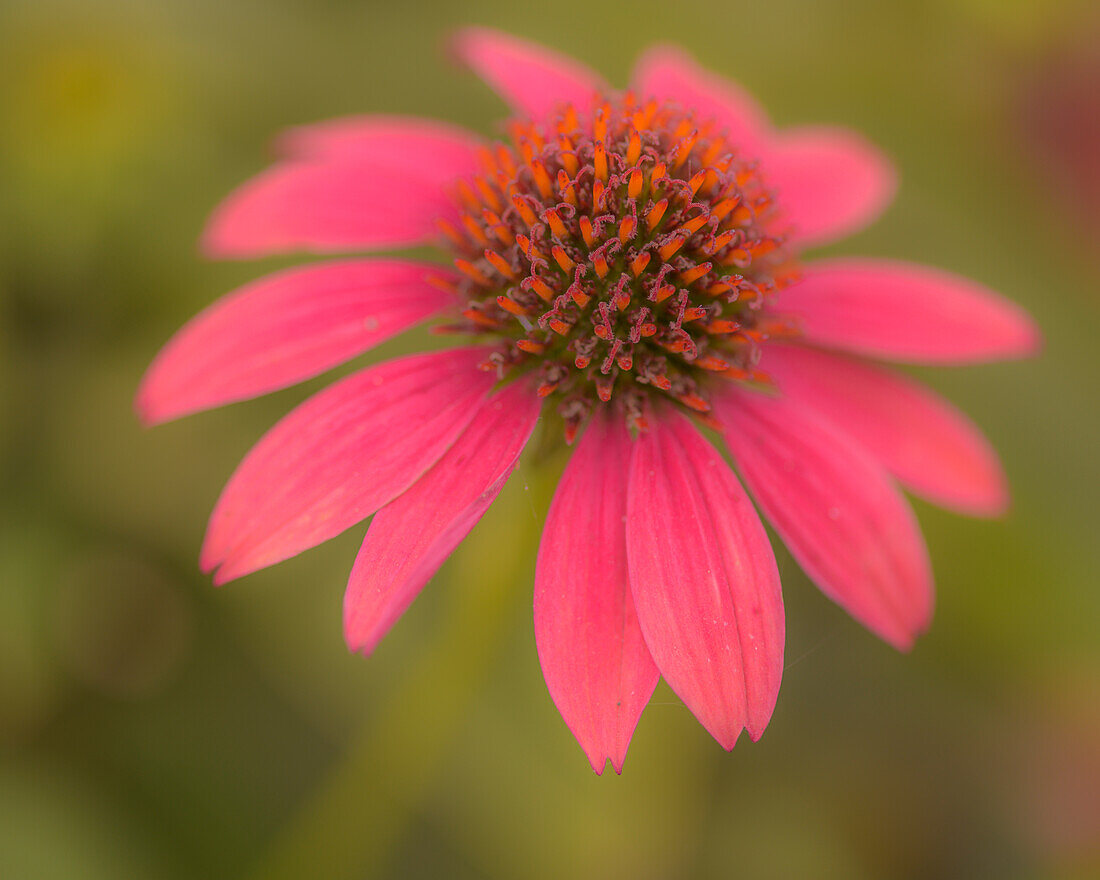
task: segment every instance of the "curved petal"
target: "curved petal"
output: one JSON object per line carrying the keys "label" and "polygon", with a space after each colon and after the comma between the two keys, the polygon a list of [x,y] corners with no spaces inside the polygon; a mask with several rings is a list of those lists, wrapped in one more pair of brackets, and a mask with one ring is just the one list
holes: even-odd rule
{"label": "curved petal", "polygon": [[855,439],[903,484],[932,502],[970,514],[986,516],[1002,514],[1008,503],[1007,484],[995,451],[974,424],[953,406],[916,382],[862,360],[799,346],[770,343],[765,350],[766,368],[784,394],[799,404],[812,408]]}
{"label": "curved petal", "polygon": [[683,416],[667,412],[637,441],[631,469],[627,511],[627,545],[632,591],[643,635],[662,676],[724,749],[731,749],[743,727],[755,742],[762,734],[774,709],[783,668],[784,620],[779,574],[765,531],[749,499],[724,460]]}
{"label": "curved petal", "polygon": [[642,637],[630,591],[627,563],[626,532],[627,487],[632,443],[622,419],[601,408],[591,421],[572,456],[555,493],[541,539],[535,578],[534,619],[538,654],[548,689],[562,717],[584,750],[596,774],[601,774],[609,758],[618,773],[640,716],[660,676]]}
{"label": "curved petal", "polygon": [[759,158],[766,148],[771,129],[766,115],[750,94],[734,83],[704,70],[686,53],[672,46],[658,46],[647,51],[638,62],[632,78],[633,85],[641,99],[652,97],[675,102],[704,118],[713,118],[726,130],[731,142],[748,158]]}
{"label": "curved petal", "polygon": [[274,165],[234,191],[216,210],[203,233],[203,249],[208,255],[221,258],[248,258],[299,250],[323,253],[413,245],[437,237],[436,219],[457,217],[457,206],[444,189],[454,178],[425,164],[414,168],[344,158],[338,161],[287,161]]}
{"label": "curved petal", "polygon": [[824,243],[844,236],[869,224],[887,207],[896,192],[897,180],[893,166],[880,150],[856,133],[838,128],[814,127],[787,131],[777,137],[763,160],[763,172],[768,185],[776,191],[776,200],[784,227],[791,227],[793,239],[804,245]]}
{"label": "curved petal", "polygon": [[279,154],[291,158],[311,160],[356,160],[416,172],[427,166],[442,180],[461,177],[477,170],[477,153],[482,144],[479,138],[461,128],[434,121],[412,117],[372,115],[345,117],[293,128],[283,133],[275,143]]}
{"label": "curved petal", "polygon": [[214,581],[222,583],[287,558],[323,542],[370,515],[407,489],[441,457],[471,420],[477,405],[490,389],[495,377],[477,368],[486,355],[485,348],[465,348],[399,358],[354,374],[313,396],[280,421],[248,453],[224,489],[212,514],[200,561],[205,571],[220,566]]}
{"label": "curved petal", "polygon": [[1035,353],[1039,345],[1039,333],[1028,315],[1018,306],[975,282],[938,270],[899,261],[864,259],[842,259],[819,262],[807,267],[803,279],[777,296],[777,310],[794,316],[808,341],[875,357],[921,363],[956,364],[1022,357]]}
{"label": "curved petal", "polygon": [[513,107],[517,113],[536,119],[545,119],[560,105],[567,102],[579,109],[586,109],[591,106],[594,95],[607,89],[602,78],[583,64],[544,47],[491,29],[480,27],[466,27],[457,32],[453,41],[453,48],[459,59],[471,68]]}
{"label": "curved petal", "polygon": [[144,422],[157,423],[192,412],[263,394],[307,379],[360,354],[452,304],[453,296],[427,281],[432,274],[448,278],[452,273],[427,264],[395,260],[360,260],[296,267],[265,277],[222,298],[186,324],[160,352],[143,379],[135,404]]}
{"label": "curved petal", "polygon": [[930,621],[933,600],[931,571],[924,542],[909,505],[877,464],[869,460],[863,449],[824,419],[792,400],[732,389],[716,401],[714,412],[723,425],[723,434],[749,488],[764,513],[810,578],[830,597],[871,630],[901,650],[908,649]]}
{"label": "curved petal", "polygon": [[478,405],[467,428],[427,473],[374,516],[350,575],[344,602],[345,638],[351,650],[370,653],[445,560],[490,507],[514,469],[536,423],[541,401],[525,383],[514,383]]}

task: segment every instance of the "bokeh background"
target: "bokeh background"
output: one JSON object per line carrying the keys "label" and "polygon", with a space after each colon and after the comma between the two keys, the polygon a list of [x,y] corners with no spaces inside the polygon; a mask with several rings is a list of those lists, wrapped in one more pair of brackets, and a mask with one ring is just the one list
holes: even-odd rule
{"label": "bokeh background", "polygon": [[[1088,878],[1100,876],[1100,406],[1100,10],[1092,0],[677,0],[425,3],[359,0],[6,0],[0,7],[0,878],[141,878]],[[975,417],[1001,451],[1014,488],[1014,509],[1000,522],[969,521],[916,502],[937,570],[938,608],[933,629],[907,657],[876,641],[817,593],[783,552],[779,557],[788,612],[788,665],[777,711],[763,741],[723,753],[663,684],[642,718],[623,776],[594,776],[544,691],[532,637],[530,602],[536,539],[562,458],[525,462],[493,509],[370,660],[348,655],[341,637],[341,592],[363,529],[217,591],[195,564],[208,510],[238,459],[276,418],[327,380],[148,431],[137,426],[130,400],[145,364],[180,323],[220,294],[278,264],[208,264],[194,245],[206,214],[230,188],[265,165],[270,137],[285,126],[353,112],[421,113],[491,133],[503,105],[442,51],[448,29],[469,22],[498,26],[572,53],[624,84],[636,53],[655,40],[675,41],[759,94],[779,123],[834,122],[858,127],[896,158],[904,180],[897,202],[877,226],[829,250],[927,261],[982,281],[1029,307],[1045,331],[1046,349],[1037,361],[920,373]],[[369,355],[374,360],[431,343],[423,332]]]}

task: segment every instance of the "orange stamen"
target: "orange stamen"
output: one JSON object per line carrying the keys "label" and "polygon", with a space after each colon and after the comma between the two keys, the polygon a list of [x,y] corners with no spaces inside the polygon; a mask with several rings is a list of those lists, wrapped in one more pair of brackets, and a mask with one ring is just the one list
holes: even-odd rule
{"label": "orange stamen", "polygon": [[568,238],[568,233],[558,213],[555,209],[548,209],[543,215],[551,230],[553,235],[563,240]]}
{"label": "orange stamen", "polygon": [[484,254],[487,261],[502,275],[509,280],[516,280],[516,275],[513,269],[503,257],[489,249],[485,249]]}
{"label": "orange stamen", "polygon": [[602,182],[606,182],[608,178],[608,166],[606,150],[602,142],[598,140],[595,145],[594,156],[594,170],[597,179]]}
{"label": "orange stamen", "polygon": [[490,286],[490,282],[482,272],[472,263],[462,258],[459,258],[454,260],[454,265],[464,274],[476,283],[483,286]]}
{"label": "orange stamen", "polygon": [[567,273],[572,273],[575,266],[575,264],[560,245],[554,245],[551,250],[551,254],[560,267]]}
{"label": "orange stamen", "polygon": [[537,216],[527,203],[524,197],[516,194],[512,197],[513,205],[528,227],[534,227],[539,221]]}
{"label": "orange stamen", "polygon": [[667,199],[663,199],[651,205],[646,214],[646,220],[648,229],[651,233],[658,225],[666,212],[669,203]]}
{"label": "orange stamen", "polygon": [[664,261],[668,261],[676,252],[680,250],[687,240],[688,236],[678,232],[675,237],[667,243],[658,249],[658,255]]}
{"label": "orange stamen", "polygon": [[508,297],[500,294],[496,299],[499,306],[506,311],[518,317],[527,317],[530,313],[528,310]]}
{"label": "orange stamen", "polygon": [[588,247],[591,248],[595,245],[595,240],[594,233],[591,221],[588,216],[582,216],[579,221],[579,225],[582,237]]}

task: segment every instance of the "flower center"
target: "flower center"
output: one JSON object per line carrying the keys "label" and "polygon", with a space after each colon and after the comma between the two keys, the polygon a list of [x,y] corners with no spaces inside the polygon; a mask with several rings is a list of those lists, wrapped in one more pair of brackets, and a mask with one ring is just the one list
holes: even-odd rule
{"label": "flower center", "polygon": [[549,125],[515,121],[510,126],[511,143],[483,150],[484,173],[456,186],[462,212],[459,225],[440,222],[459,254],[454,263],[462,274],[463,323],[448,329],[496,337],[501,343],[484,366],[502,374],[537,371],[539,395],[557,397],[569,440],[596,405],[620,399],[630,420],[641,426],[646,399],[656,394],[701,414],[709,410],[707,387],[721,380],[756,381],[760,341],[788,329],[766,314],[769,296],[794,278],[797,268],[775,229],[773,202],[754,164],[739,157],[712,122],[700,122],[674,104],[638,103],[628,94],[600,105],[584,120],[571,105],[563,105]]}

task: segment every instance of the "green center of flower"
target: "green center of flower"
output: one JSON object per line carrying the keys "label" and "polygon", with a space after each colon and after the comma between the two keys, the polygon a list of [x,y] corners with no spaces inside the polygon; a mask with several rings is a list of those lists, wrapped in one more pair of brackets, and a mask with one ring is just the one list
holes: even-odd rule
{"label": "green center of flower", "polygon": [[459,225],[440,224],[461,255],[454,260],[463,277],[459,291],[466,301],[464,323],[451,329],[497,338],[501,343],[485,366],[501,373],[536,372],[539,395],[557,397],[569,440],[596,405],[618,399],[634,424],[642,424],[646,399],[657,394],[699,413],[708,412],[708,387],[718,380],[756,381],[760,341],[789,329],[767,316],[770,295],[794,278],[797,268],[774,230],[774,205],[754,165],[740,157],[715,128],[670,104],[637,103],[628,95],[597,107],[589,119],[582,119],[571,105],[562,106],[550,124],[512,123],[511,143],[483,151],[484,173],[456,187],[463,213]]}

